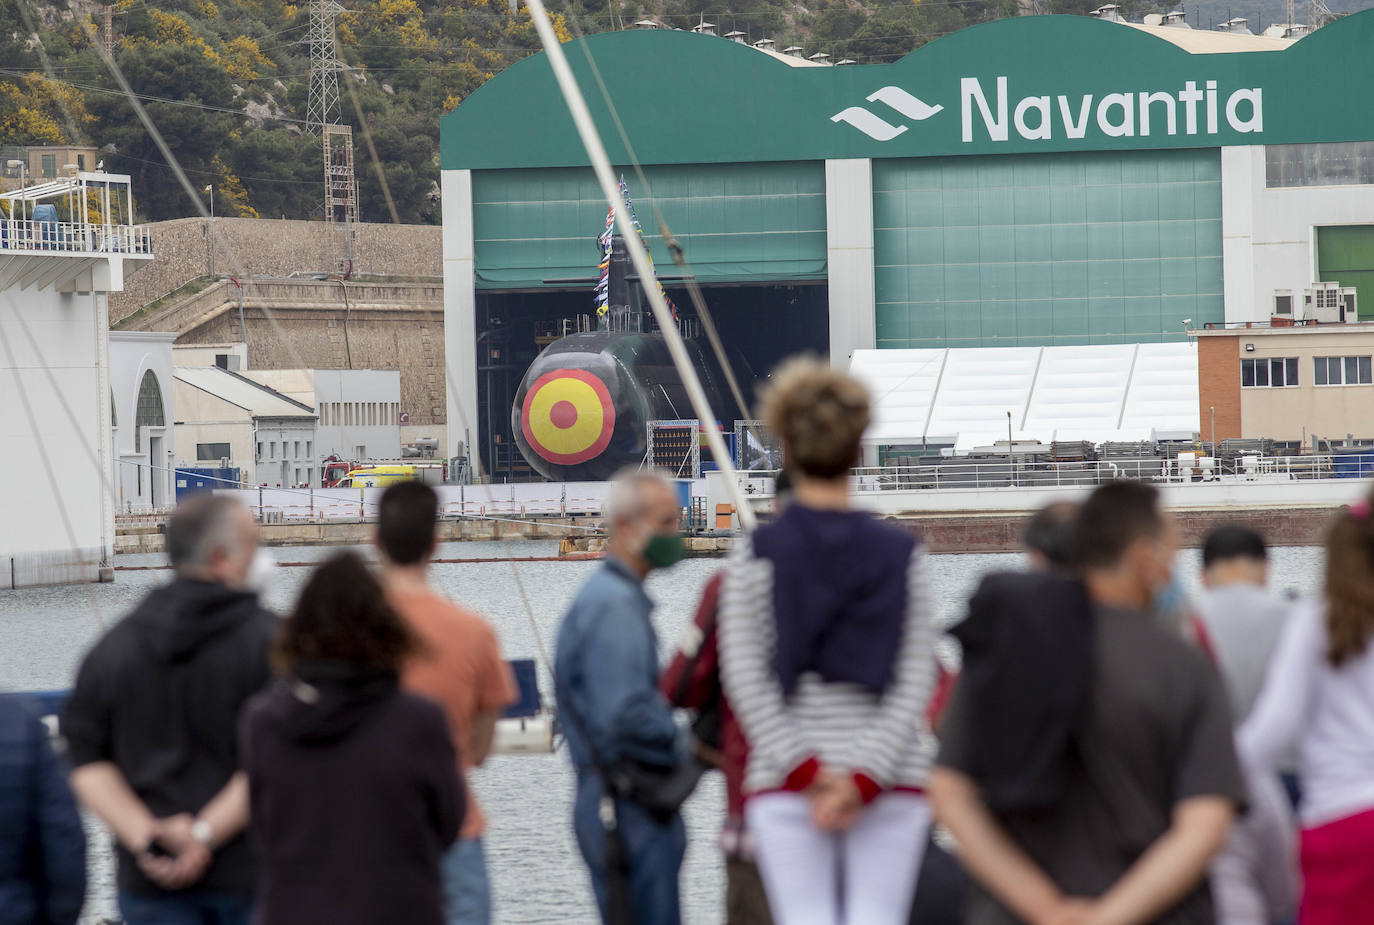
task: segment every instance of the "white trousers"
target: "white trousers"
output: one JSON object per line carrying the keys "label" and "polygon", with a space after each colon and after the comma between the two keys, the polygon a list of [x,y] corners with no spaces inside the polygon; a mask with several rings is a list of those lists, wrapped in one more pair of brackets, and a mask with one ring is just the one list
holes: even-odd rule
{"label": "white trousers", "polygon": [[925,798],[917,793],[896,792],[882,795],[865,808],[852,828],[842,833],[821,832],[811,821],[809,800],[800,794],[776,793],[754,796],[746,805],[746,821],[756,848],[757,860],[776,925],[907,925],[932,814]]}

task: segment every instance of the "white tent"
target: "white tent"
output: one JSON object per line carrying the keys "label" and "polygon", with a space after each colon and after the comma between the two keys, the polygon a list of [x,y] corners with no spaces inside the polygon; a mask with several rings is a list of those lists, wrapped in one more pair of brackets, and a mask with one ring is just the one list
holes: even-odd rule
{"label": "white tent", "polygon": [[959,348],[855,351],[850,369],[873,393],[874,421],[865,437],[866,446],[947,446],[959,452],[1007,438],[1009,426],[1015,440],[1107,442],[1150,440],[1161,434],[1197,433],[1200,420],[1196,345],[1185,343],[993,348]]}

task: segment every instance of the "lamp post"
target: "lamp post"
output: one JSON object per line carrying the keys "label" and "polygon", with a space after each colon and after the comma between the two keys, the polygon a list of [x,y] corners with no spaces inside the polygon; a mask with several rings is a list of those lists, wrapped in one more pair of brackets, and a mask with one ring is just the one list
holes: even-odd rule
{"label": "lamp post", "polygon": [[[19,169],[21,177],[21,191],[27,186],[27,160],[12,159],[7,162],[7,166],[13,169]],[[21,196],[21,209],[25,220],[27,220],[27,213],[26,202]]]}
{"label": "lamp post", "polygon": [[1012,413],[1010,410],[1006,412],[1008,421],[1008,448],[1010,481],[1012,486],[1016,486],[1016,480],[1014,462],[1014,445],[1012,429]]}
{"label": "lamp post", "polygon": [[210,217],[211,223],[209,231],[210,241],[210,276],[216,276],[215,259],[214,209],[214,188],[212,184],[207,184],[203,190],[209,194],[209,199]]}

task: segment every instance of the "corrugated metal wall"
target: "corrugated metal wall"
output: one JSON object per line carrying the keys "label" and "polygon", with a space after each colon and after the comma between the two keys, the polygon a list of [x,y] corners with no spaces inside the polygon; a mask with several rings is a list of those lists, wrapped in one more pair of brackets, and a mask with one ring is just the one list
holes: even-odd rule
{"label": "corrugated metal wall", "polygon": [[934,158],[874,162],[876,328],[878,347],[953,347],[1144,342],[1182,338],[1181,320],[1223,321],[1220,157],[1217,149],[1199,150]]}
{"label": "corrugated metal wall", "polygon": [[[683,248],[695,274],[704,282],[758,282],[824,279],[826,272],[826,221],[823,165],[819,162],[649,167],[645,169],[658,207]],[[599,256],[596,241],[606,223],[607,207],[590,168],[480,171],[473,172],[473,211],[478,289],[544,288],[544,280],[596,276]],[[629,194],[661,275],[678,273],[660,238],[652,205],[631,171],[625,173]]]}

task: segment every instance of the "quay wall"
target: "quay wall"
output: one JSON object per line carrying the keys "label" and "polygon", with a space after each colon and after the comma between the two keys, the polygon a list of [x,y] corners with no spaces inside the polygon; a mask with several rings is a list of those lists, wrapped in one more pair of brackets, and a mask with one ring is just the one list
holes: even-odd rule
{"label": "quay wall", "polygon": [[[467,541],[542,540],[560,540],[572,533],[585,533],[596,521],[570,517],[524,521],[471,518],[442,521],[439,525],[438,542]],[[343,522],[260,524],[259,528],[262,545],[277,547],[366,545],[372,543],[376,523],[365,521]],[[165,551],[164,533],[159,525],[119,526],[115,545],[116,553],[161,553]],[[493,556],[501,554],[493,550]]]}
{"label": "quay wall", "polygon": [[[1335,509],[1329,507],[1254,509],[1228,507],[1213,509],[1181,509],[1173,512],[1179,528],[1181,545],[1187,548],[1200,547],[1208,531],[1223,523],[1239,523],[1258,530],[1272,546],[1321,546]],[[929,550],[935,553],[1005,553],[1021,551],[1021,538],[1030,514],[1026,512],[954,512],[937,514],[906,514],[887,518],[921,537]],[[706,556],[723,554],[730,546],[730,537],[703,537],[688,539],[688,555]],[[573,536],[562,542],[562,552],[569,554],[602,551],[605,542],[599,537]]]}

